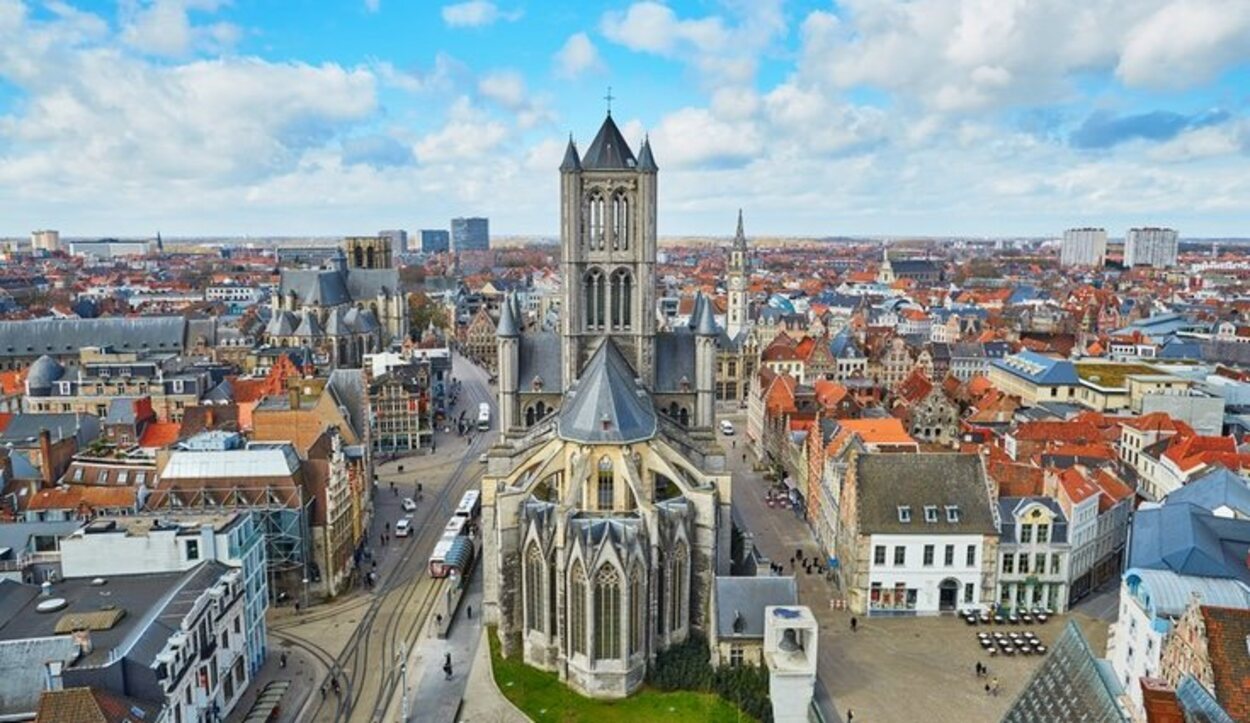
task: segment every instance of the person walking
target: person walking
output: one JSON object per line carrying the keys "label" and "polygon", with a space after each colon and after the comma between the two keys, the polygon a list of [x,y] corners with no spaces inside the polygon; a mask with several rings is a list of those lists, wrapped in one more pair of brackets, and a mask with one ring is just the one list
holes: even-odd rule
{"label": "person walking", "polygon": [[473,615],[473,609],[471,605],[467,605],[467,617],[468,619],[472,619]]}
{"label": "person walking", "polygon": [[848,708],[847,715],[847,723],[852,723],[854,719],[854,714],[853,710],[849,709]]}
{"label": "person walking", "polygon": [[280,656],[279,661],[280,668],[285,669],[287,666],[287,652],[282,652]]}
{"label": "person walking", "polygon": [[997,676],[991,679],[990,687],[993,696],[997,697],[999,692],[999,682]]}
{"label": "person walking", "polygon": [[853,633],[857,631],[857,626],[858,622],[856,617],[852,616],[850,621],[850,625]]}
{"label": "person walking", "polygon": [[323,682],[320,687],[320,694],[323,701],[326,696],[326,684]]}

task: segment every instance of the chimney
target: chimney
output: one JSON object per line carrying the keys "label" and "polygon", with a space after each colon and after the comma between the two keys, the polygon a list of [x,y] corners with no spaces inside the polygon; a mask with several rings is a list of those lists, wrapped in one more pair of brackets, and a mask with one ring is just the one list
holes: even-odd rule
{"label": "chimney", "polygon": [[300,408],[300,391],[298,386],[292,386],[288,391],[290,410],[295,411]]}
{"label": "chimney", "polygon": [[1162,679],[1144,677],[1139,680],[1142,691],[1143,705],[1148,723],[1184,723],[1185,717],[1182,712],[1175,691]]}
{"label": "chimney", "polygon": [[205,407],[205,430],[212,430],[214,427],[214,409],[211,407]]}
{"label": "chimney", "polygon": [[45,486],[50,487],[54,484],[54,474],[52,456],[51,435],[48,429],[42,428],[39,434],[39,446],[40,450],[42,475]]}
{"label": "chimney", "polygon": [[93,650],[93,646],[90,631],[85,629],[77,629],[72,632],[72,639],[83,657],[90,655]]}

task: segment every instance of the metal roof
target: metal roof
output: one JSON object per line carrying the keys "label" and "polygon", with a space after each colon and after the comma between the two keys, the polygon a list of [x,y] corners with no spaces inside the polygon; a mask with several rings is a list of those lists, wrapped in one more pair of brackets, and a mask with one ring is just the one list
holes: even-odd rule
{"label": "metal roof", "polygon": [[656,434],[657,422],[651,398],[643,387],[636,381],[634,371],[611,339],[605,339],[582,371],[581,377],[567,392],[557,419],[557,434],[563,439],[587,443],[624,443],[641,441],[652,437]]}
{"label": "metal roof", "polygon": [[299,469],[299,459],[292,445],[284,444],[280,446],[221,451],[176,451],[171,453],[169,461],[160,475],[161,480],[189,479],[254,478],[289,477]]}
{"label": "metal roof", "polygon": [[1178,574],[1170,570],[1134,568],[1125,571],[1124,577],[1131,587],[1136,583],[1140,585],[1139,597],[1148,601],[1151,614],[1155,617],[1161,616],[1180,617],[1195,595],[1199,596],[1203,605],[1222,607],[1250,608],[1250,587],[1238,580],[1224,577],[1210,577]]}
{"label": "metal roof", "polygon": [[1250,521],[1215,517],[1210,511],[1190,502],[1179,502],[1151,508],[1142,507],[1133,515],[1126,566],[1146,569],[1169,570],[1182,575],[1238,579],[1250,585],[1250,571],[1245,564],[1250,548]]}
{"label": "metal roof", "polygon": [[1074,622],[1069,621],[1041,664],[1034,672],[1002,719],[1003,723],[1126,723],[1129,719],[1116,700],[1122,692],[1114,678],[1103,674],[1096,655]]}

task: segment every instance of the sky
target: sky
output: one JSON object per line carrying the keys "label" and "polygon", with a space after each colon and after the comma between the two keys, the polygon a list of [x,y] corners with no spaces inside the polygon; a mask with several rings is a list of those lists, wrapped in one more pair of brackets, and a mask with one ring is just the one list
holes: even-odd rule
{"label": "sky", "polygon": [[749,234],[777,236],[881,235],[1053,236],[1070,226],[1104,225],[1114,237],[1137,225],[1173,225],[1185,236],[1250,236],[1250,2],[1244,0],[848,0],[834,3],[769,0],[709,0],[616,2],[376,0],[0,0],[0,236],[54,227],[67,236],[336,235],[391,229],[446,228],[451,216],[487,215],[494,234],[553,235],[558,229],[557,169],[570,134],[585,149],[604,118],[610,86],[612,114],[634,147],[649,133],[658,166],[660,235],[730,235],[741,207]]}

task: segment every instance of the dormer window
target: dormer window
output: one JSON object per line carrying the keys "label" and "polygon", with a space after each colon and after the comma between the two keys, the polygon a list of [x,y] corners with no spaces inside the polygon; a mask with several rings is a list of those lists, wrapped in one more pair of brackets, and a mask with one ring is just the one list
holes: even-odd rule
{"label": "dormer window", "polygon": [[924,514],[926,523],[938,523],[938,511],[936,506],[926,505],[924,508]]}
{"label": "dormer window", "polygon": [[945,510],[948,523],[960,523],[961,515],[959,507],[955,505],[946,505]]}
{"label": "dormer window", "polygon": [[898,518],[900,523],[911,523],[911,510],[910,506],[898,506],[897,510],[898,512]]}

